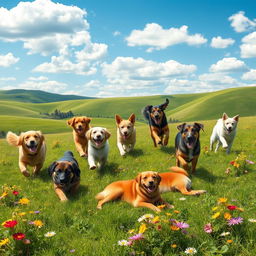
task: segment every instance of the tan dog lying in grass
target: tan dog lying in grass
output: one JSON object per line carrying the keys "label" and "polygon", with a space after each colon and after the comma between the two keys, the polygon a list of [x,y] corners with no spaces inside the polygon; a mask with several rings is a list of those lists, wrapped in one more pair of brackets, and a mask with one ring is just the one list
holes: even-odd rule
{"label": "tan dog lying in grass", "polygon": [[127,202],[131,204],[135,207],[146,207],[154,211],[160,212],[161,210],[155,204],[166,204],[169,208],[172,206],[165,202],[164,202],[160,195],[159,190],[159,185],[161,178],[157,172],[147,171],[148,172],[143,172],[137,175],[136,179],[131,180],[119,181],[114,182],[108,185],[103,191],[99,193],[96,197],[99,201],[97,207],[98,209],[102,209],[102,205],[107,202],[117,199],[120,199]]}
{"label": "tan dog lying in grass", "polygon": [[90,128],[89,124],[91,120],[91,119],[85,116],[80,116],[82,117],[74,117],[67,121],[67,124],[73,128],[73,137],[76,148],[81,157],[87,157],[88,153],[88,141],[86,137],[86,133]]}
{"label": "tan dog lying in grass", "polygon": [[9,131],[6,137],[7,141],[10,145],[17,146],[19,149],[19,166],[20,170],[24,176],[25,176],[27,177],[31,175],[27,169],[27,165],[35,167],[33,173],[36,174],[39,172],[42,167],[45,160],[46,152],[46,146],[44,141],[44,137],[40,131],[29,131],[21,133],[19,137],[15,134]]}
{"label": "tan dog lying in grass", "polygon": [[134,149],[134,148],[136,141],[136,132],[134,124],[135,124],[135,116],[134,114],[130,114],[132,115],[127,119],[129,120],[124,120],[118,115],[115,116],[117,127],[117,145],[120,152],[121,156],[123,156],[127,153]]}
{"label": "tan dog lying in grass", "polygon": [[169,169],[173,172],[159,173],[159,175],[161,178],[161,183],[160,181],[159,189],[160,193],[168,192],[177,190],[181,192],[182,194],[187,195],[199,195],[206,192],[205,190],[191,190],[191,181],[188,177],[188,173],[183,169],[179,167],[175,166],[176,167],[172,167]]}

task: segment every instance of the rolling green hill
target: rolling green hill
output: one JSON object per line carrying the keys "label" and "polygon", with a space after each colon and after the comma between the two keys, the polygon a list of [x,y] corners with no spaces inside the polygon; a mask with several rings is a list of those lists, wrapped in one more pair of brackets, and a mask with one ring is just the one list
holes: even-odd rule
{"label": "rolling green hill", "polygon": [[64,101],[69,100],[86,99],[90,99],[91,97],[78,96],[74,95],[63,95],[51,93],[39,90],[29,90],[19,89],[15,89],[13,90],[0,90],[0,100],[16,101],[21,102],[45,103],[48,102]]}
{"label": "rolling green hill", "polygon": [[145,106],[150,104],[154,105],[163,103],[167,96],[171,102],[170,103],[166,111],[167,117],[181,121],[203,120],[218,119],[224,111],[231,116],[238,114],[242,116],[252,116],[256,115],[256,103],[255,99],[256,93],[256,87],[244,87],[242,88],[235,88],[223,90],[215,92],[195,94],[184,94],[168,96],[163,95],[159,96],[135,97],[111,98],[73,100],[45,103],[30,103],[14,101],[0,101],[0,115],[17,116],[34,117],[39,118],[44,117],[39,113],[53,112],[56,108],[65,112],[70,110],[77,115],[86,115],[92,117],[96,117],[113,118],[116,113],[117,113],[126,118],[130,113],[134,112],[139,120],[144,120],[141,111]]}

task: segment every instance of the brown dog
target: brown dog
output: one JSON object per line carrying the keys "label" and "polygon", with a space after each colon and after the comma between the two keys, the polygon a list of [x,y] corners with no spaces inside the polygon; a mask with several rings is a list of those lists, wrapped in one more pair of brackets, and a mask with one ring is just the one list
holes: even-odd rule
{"label": "brown dog", "polygon": [[54,183],[54,189],[57,195],[61,201],[67,201],[68,199],[66,195],[67,192],[75,193],[77,190],[80,184],[80,170],[77,162],[73,155],[73,153],[69,151],[66,151],[63,157],[57,161],[53,162],[48,169],[48,172]]}
{"label": "brown dog", "polygon": [[188,173],[183,169],[176,166],[169,169],[173,172],[159,173],[159,175],[161,178],[161,183],[160,181],[159,189],[160,193],[179,190],[182,194],[187,195],[199,195],[206,192],[205,190],[191,190],[191,181],[188,177]]}
{"label": "brown dog", "polygon": [[74,117],[67,121],[67,124],[73,128],[73,136],[75,145],[77,150],[81,157],[87,157],[88,153],[88,141],[86,137],[86,133],[90,128],[89,124],[91,120],[91,119],[85,116],[81,116],[83,117]]}
{"label": "brown dog", "polygon": [[182,167],[186,170],[188,170],[188,165],[191,161],[192,163],[192,173],[195,172],[196,167],[197,163],[200,153],[200,146],[199,133],[201,129],[203,130],[204,125],[199,123],[189,124],[184,123],[178,126],[177,125],[177,130],[178,128],[179,132],[176,136],[175,140],[176,158],[176,165]]}
{"label": "brown dog", "polygon": [[27,165],[35,167],[33,173],[36,174],[39,172],[42,167],[45,160],[46,152],[46,146],[44,141],[44,137],[40,131],[29,131],[21,133],[19,137],[15,134],[9,131],[6,137],[7,141],[10,145],[17,146],[19,149],[19,166],[20,170],[24,176],[25,176],[27,177],[31,175],[27,169]]}
{"label": "brown dog", "polygon": [[169,129],[167,120],[164,111],[167,107],[169,103],[169,99],[166,99],[166,102],[162,104],[154,106],[150,105],[149,105],[144,108],[142,112],[146,120],[148,120],[150,129],[151,136],[155,147],[157,147],[157,145],[160,145],[167,146],[169,138]]}
{"label": "brown dog", "polygon": [[133,114],[132,113],[128,119],[129,120],[123,120],[119,115],[115,115],[116,122],[117,128],[117,145],[120,152],[121,156],[123,156],[127,153],[131,151],[134,147],[136,142],[136,132],[134,124],[135,124],[135,115]]}
{"label": "brown dog", "polygon": [[169,204],[164,202],[160,195],[159,190],[159,185],[161,178],[157,172],[147,171],[148,172],[143,172],[137,175],[136,179],[123,181],[117,181],[110,184],[102,191],[96,197],[99,201],[97,207],[98,209],[102,209],[102,205],[107,202],[117,199],[120,199],[127,202],[131,204],[135,207],[146,207],[152,210],[157,211],[161,211],[155,204],[165,204],[169,207],[171,207]]}

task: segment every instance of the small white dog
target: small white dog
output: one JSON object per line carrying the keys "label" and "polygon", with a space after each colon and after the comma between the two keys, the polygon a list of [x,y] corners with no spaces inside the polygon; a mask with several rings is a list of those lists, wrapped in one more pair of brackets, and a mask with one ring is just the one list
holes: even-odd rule
{"label": "small white dog", "polygon": [[221,143],[224,149],[226,149],[226,153],[229,154],[236,134],[236,129],[239,118],[239,115],[234,116],[233,118],[229,118],[226,113],[223,113],[223,115],[221,119],[219,119],[213,129],[213,131],[210,140],[210,149],[212,152],[213,148],[213,144],[217,141],[215,152],[217,152],[218,149]]}
{"label": "small white dog", "polygon": [[87,131],[86,136],[88,140],[88,160],[89,168],[92,170],[98,167],[100,169],[104,166],[107,160],[109,149],[109,144],[107,140],[111,135],[107,130],[106,128],[98,127],[94,127]]}

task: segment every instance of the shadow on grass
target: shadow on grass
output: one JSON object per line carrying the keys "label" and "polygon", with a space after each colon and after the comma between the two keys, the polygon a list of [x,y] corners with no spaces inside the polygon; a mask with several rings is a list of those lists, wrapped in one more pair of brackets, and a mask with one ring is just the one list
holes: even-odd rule
{"label": "shadow on grass", "polygon": [[140,156],[144,154],[142,149],[136,149],[132,150],[130,153],[129,151],[129,155],[135,158]]}
{"label": "shadow on grass", "polygon": [[34,176],[34,178],[38,178],[42,180],[44,182],[48,182],[52,180],[48,173],[48,168],[45,168],[41,169],[41,170],[37,176]]}
{"label": "shadow on grass", "polygon": [[224,177],[218,176],[216,176],[211,173],[206,169],[201,167],[202,168],[197,168],[195,174],[191,175],[193,176],[197,176],[196,177],[205,181],[209,183],[211,183],[215,184],[217,180],[224,179]]}
{"label": "shadow on grass", "polygon": [[163,146],[160,148],[162,152],[169,154],[174,154],[175,152],[175,148],[173,147],[167,147]]}
{"label": "shadow on grass", "polygon": [[72,194],[73,193],[68,193],[68,198],[69,196],[70,200],[74,201],[78,200],[82,197],[86,196],[86,195],[88,192],[88,186],[82,185],[80,183],[80,185],[76,193]]}
{"label": "shadow on grass", "polygon": [[118,166],[118,164],[116,163],[107,163],[103,168],[98,170],[98,174],[99,176],[110,175],[108,174],[112,175],[115,175],[119,173]]}

